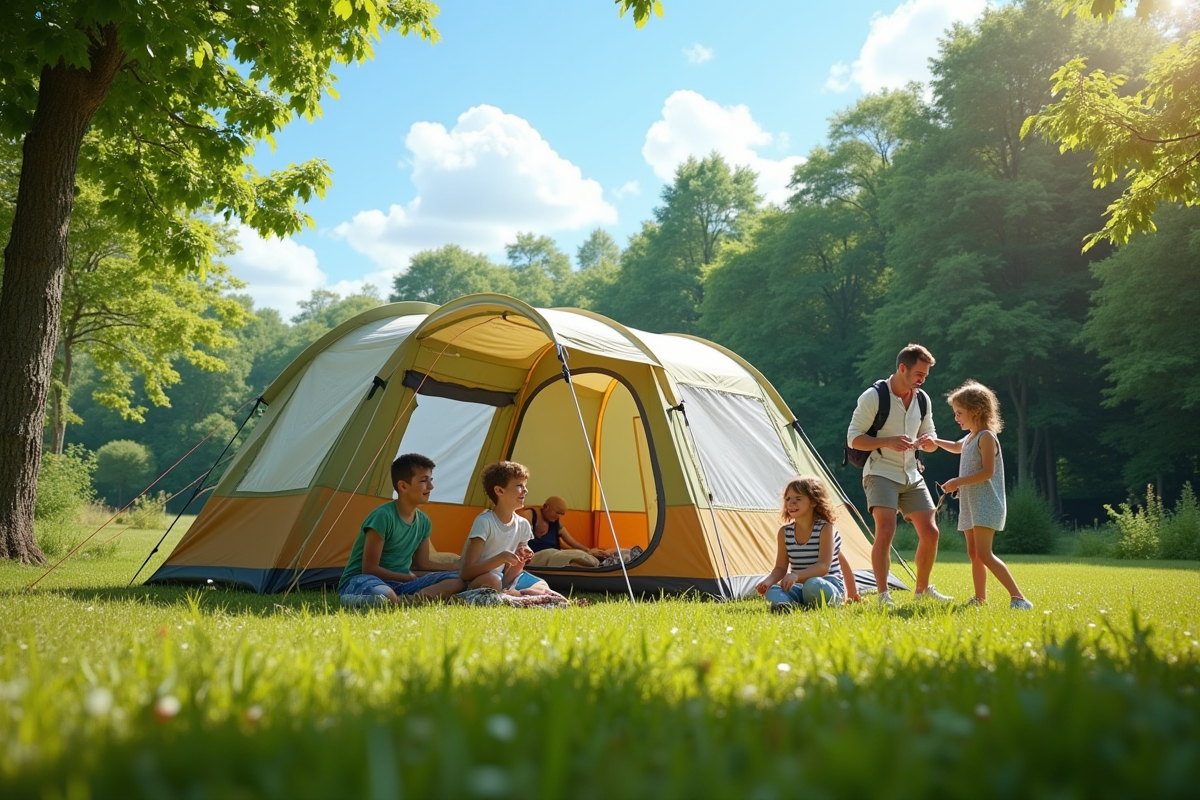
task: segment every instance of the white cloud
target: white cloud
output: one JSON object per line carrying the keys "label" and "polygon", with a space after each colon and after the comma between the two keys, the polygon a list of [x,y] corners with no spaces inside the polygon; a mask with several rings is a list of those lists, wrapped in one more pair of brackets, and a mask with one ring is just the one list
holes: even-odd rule
{"label": "white cloud", "polygon": [[611,193],[616,200],[621,200],[628,196],[640,196],[641,190],[639,181],[635,180],[629,180]]}
{"label": "white cloud", "polygon": [[714,55],[714,50],[699,43],[694,43],[693,45],[683,50],[683,54],[689,63],[696,65],[702,64],[712,59]]}
{"label": "white cloud", "polygon": [[278,310],[286,320],[298,313],[298,303],[309,298],[314,289],[326,288],[327,276],[319,267],[316,253],[310,248],[298,244],[291,239],[263,238],[246,226],[238,224],[236,234],[240,250],[226,260],[234,274],[248,284],[245,291],[253,297],[256,307],[270,307]]}
{"label": "white cloud", "polygon": [[657,176],[665,182],[673,181],[675,169],[691,155],[701,159],[716,149],[731,165],[748,166],[758,174],[758,190],[768,202],[782,203],[790,194],[787,186],[795,167],[805,160],[799,156],[788,156],[778,160],[762,157],[758,151],[776,143],[776,137],[764,130],[753,118],[745,105],[724,107],[693,91],[679,90],[669,96],[664,104],[661,119],[652,124],[647,132],[642,154]]}
{"label": "white cloud", "polygon": [[872,18],[870,30],[857,59],[849,66],[844,63],[834,64],[825,85],[833,91],[844,91],[855,85],[865,92],[876,92],[886,88],[899,88],[911,81],[926,82],[929,78],[928,59],[937,55],[937,41],[954,22],[971,22],[980,16],[988,4],[987,0],[907,0],[889,14],[877,14]]}
{"label": "white cloud", "polygon": [[406,205],[392,204],[387,211],[367,210],[333,229],[333,236],[341,238],[391,274],[405,270],[412,255],[421,250],[454,243],[473,251],[498,252],[522,230],[541,234],[616,223],[617,211],[603,199],[600,183],[583,177],[581,169],[559,155],[526,120],[485,104],[465,111],[450,130],[436,122],[418,122],[411,126],[406,139],[417,197]]}

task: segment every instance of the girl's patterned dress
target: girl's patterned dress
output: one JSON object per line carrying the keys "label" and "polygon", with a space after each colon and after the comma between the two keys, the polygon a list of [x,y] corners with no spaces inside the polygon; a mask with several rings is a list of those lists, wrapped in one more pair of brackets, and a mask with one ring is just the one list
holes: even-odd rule
{"label": "girl's patterned dress", "polygon": [[995,469],[989,481],[963,486],[959,490],[960,512],[958,530],[965,531],[978,526],[998,531],[1004,530],[1006,522],[1005,476],[1002,453],[995,432],[984,430],[977,435],[966,437],[961,452],[959,477],[964,477],[982,470],[982,455],[979,448],[979,441],[982,436],[990,436],[996,439]]}

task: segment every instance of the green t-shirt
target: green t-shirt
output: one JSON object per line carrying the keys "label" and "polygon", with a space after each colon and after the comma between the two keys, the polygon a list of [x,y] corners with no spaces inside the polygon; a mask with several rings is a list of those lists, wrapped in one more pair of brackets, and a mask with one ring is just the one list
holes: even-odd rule
{"label": "green t-shirt", "polygon": [[431,522],[423,512],[417,509],[412,524],[405,523],[400,517],[394,501],[380,506],[370,513],[364,522],[353,547],[346,567],[339,582],[339,589],[345,586],[350,579],[362,574],[363,558],[367,529],[373,529],[383,537],[384,543],[379,564],[382,568],[399,573],[407,573],[411,571],[412,558],[421,542],[431,535]]}

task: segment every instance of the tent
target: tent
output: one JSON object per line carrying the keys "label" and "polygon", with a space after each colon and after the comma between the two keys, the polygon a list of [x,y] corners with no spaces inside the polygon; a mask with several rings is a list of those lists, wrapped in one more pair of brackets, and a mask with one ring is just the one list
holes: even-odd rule
{"label": "tent", "polygon": [[433,521],[433,547],[458,553],[475,516],[488,505],[478,477],[484,464],[505,458],[528,466],[531,503],[554,493],[567,500],[566,528],[585,545],[643,549],[642,555],[624,565],[596,569],[552,568],[533,570],[560,591],[702,592],[721,597],[747,596],[774,563],[782,486],[797,474],[822,476],[843,501],[837,522],[845,551],[862,582],[870,579],[870,546],[836,485],[781,397],[761,374],[736,354],[697,337],[639,332],[591,312],[574,309],[537,309],[507,296],[480,293],[439,306],[405,301],[369,310],[331,331],[299,355],[263,394],[266,410],[184,537],[149,583],[219,581],[262,592],[336,584],[361,523],[370,510],[393,496],[388,469],[398,453],[421,452],[437,462],[430,502],[422,508]]}

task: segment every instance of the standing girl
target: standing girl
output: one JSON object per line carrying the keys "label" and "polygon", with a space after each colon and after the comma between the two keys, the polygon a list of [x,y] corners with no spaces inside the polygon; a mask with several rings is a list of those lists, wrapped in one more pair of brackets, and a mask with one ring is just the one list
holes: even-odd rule
{"label": "standing girl", "polygon": [[1011,595],[1011,609],[1032,610],[1033,604],[1023,596],[1008,568],[992,551],[993,539],[996,532],[1004,529],[1006,520],[1006,503],[1003,459],[997,435],[1002,429],[998,398],[991,389],[975,381],[968,381],[947,395],[955,420],[969,434],[959,441],[937,440],[937,444],[948,451],[961,454],[959,477],[941,484],[943,491],[950,493],[958,490],[960,503],[959,530],[964,531],[971,565],[975,595],[970,602],[979,605],[986,603],[987,570],[991,572]]}
{"label": "standing girl", "polygon": [[[790,481],[784,489],[782,517],[787,523],[779,529],[776,566],[756,588],[771,602],[771,611],[779,613],[791,611],[796,606],[841,605],[847,597],[846,585],[851,587],[850,598],[858,600],[853,574],[841,555],[841,536],[832,523],[833,507],[826,489],[817,478],[805,477]],[[841,574],[832,568],[836,560]]]}

